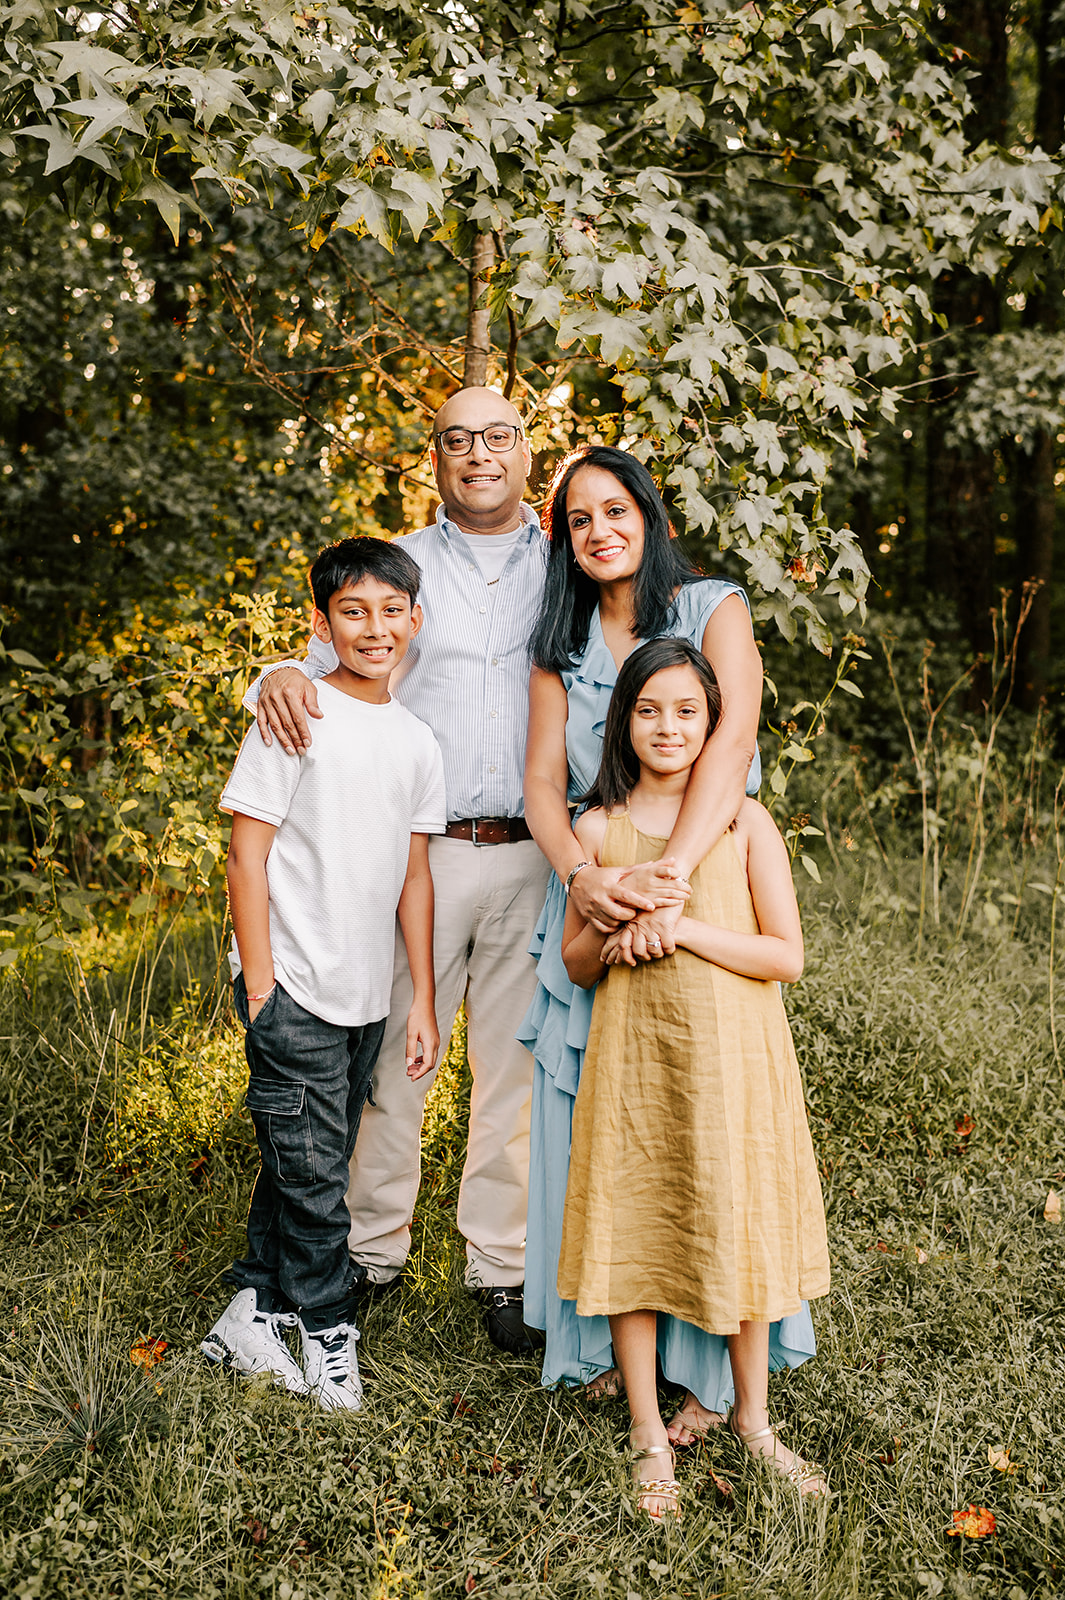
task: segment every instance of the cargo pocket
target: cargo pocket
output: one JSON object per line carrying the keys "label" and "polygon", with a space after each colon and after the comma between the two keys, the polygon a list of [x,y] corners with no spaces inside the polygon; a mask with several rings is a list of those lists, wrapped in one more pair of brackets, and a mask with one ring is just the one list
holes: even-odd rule
{"label": "cargo pocket", "polygon": [[309,1184],[314,1182],[313,1152],[305,1104],[305,1086],[299,1085],[273,1084],[251,1079],[246,1096],[246,1103],[258,1136],[264,1161],[268,1161],[278,1181],[284,1184]]}

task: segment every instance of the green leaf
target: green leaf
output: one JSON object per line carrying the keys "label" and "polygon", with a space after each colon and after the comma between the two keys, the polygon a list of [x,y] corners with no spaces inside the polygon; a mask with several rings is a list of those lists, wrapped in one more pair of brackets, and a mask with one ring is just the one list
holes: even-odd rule
{"label": "green leaf", "polygon": [[8,652],[8,658],[19,665],[39,670],[45,670],[44,665],[39,659],[27,651],[20,649],[13,649]]}
{"label": "green leaf", "polygon": [[55,75],[57,82],[64,82],[75,73],[87,75],[90,80],[102,81],[114,75],[129,79],[140,75],[132,68],[128,56],[79,40],[58,40],[49,42],[43,46],[45,52],[59,56],[61,65]]}
{"label": "green leaf", "polygon": [[73,138],[63,124],[53,117],[45,124],[38,124],[22,127],[18,131],[21,135],[45,140],[48,145],[48,153],[44,171],[46,176],[69,165],[80,152]]}
{"label": "green leaf", "polygon": [[577,337],[585,341],[598,340],[601,360],[610,366],[631,362],[646,349],[646,338],[639,320],[602,311],[589,314],[578,311],[564,316],[559,328],[558,342],[564,348]]}
{"label": "green leaf", "polygon": [[798,857],[803,867],[809,875],[816,883],[820,884],[822,880],[818,866],[815,860],[804,852]]}
{"label": "green leaf", "polygon": [[864,698],[863,692],[856,683],[847,678],[841,678],[838,683],[837,687],[853,697],[860,698]]}
{"label": "green leaf", "polygon": [[176,246],[180,241],[180,219],[181,197],[159,178],[153,178],[141,184],[137,192],[137,198],[150,201],[156,206],[163,221],[172,235]]}
{"label": "green leaf", "polygon": [[327,124],[335,109],[336,97],[329,91],[323,88],[316,91],[308,97],[301,110],[301,117],[311,122],[316,135],[320,135]]}
{"label": "green leaf", "polygon": [[638,304],[642,296],[642,274],[646,273],[647,261],[627,252],[604,265],[602,280],[602,292],[604,297],[611,300],[624,299]]}
{"label": "green leaf", "polygon": [[309,186],[308,180],[302,175],[302,169],[315,159],[313,153],[304,151],[266,134],[260,134],[251,141],[245,153],[245,160],[256,160],[268,174],[279,169],[290,172],[295,178],[305,193]]}
{"label": "green leaf", "polygon": [[12,946],[0,952],[0,969],[4,968],[13,964],[18,959],[19,951]]}
{"label": "green leaf", "polygon": [[127,102],[103,87],[94,98],[74,100],[61,104],[58,108],[63,114],[74,114],[90,120],[80,137],[80,145],[87,147],[97,143],[116,128],[123,128],[143,138],[148,133],[141,117]]}
{"label": "green leaf", "polygon": [[387,206],[382,196],[367,184],[360,181],[349,181],[337,186],[350,196],[342,206],[336,220],[336,227],[345,229],[358,230],[363,229],[389,251],[394,249]]}
{"label": "green leaf", "polygon": [[402,214],[415,238],[419,237],[426,227],[430,208],[439,216],[442,212],[443,198],[439,182],[432,176],[409,170],[391,170],[388,175],[392,191],[392,200]]}

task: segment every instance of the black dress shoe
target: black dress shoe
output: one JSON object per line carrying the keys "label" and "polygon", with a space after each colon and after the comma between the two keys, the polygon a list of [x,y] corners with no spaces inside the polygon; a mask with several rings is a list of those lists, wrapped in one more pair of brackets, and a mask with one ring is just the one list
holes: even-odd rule
{"label": "black dress shoe", "polygon": [[404,1281],[402,1273],[382,1282],[365,1281],[360,1288],[360,1298],[363,1302],[376,1304],[394,1295],[398,1295],[404,1287]]}
{"label": "black dress shoe", "polygon": [[369,1279],[368,1270],[364,1264],[352,1261],[352,1265],[356,1274],[354,1288],[360,1302],[376,1302],[403,1287],[403,1277],[402,1273],[381,1282],[375,1282]]}
{"label": "black dress shoe", "polygon": [[513,1286],[480,1288],[475,1292],[486,1308],[486,1330],[491,1341],[499,1348],[510,1354],[528,1356],[545,1344],[544,1334],[539,1330],[526,1326],[523,1319],[523,1294],[524,1284]]}

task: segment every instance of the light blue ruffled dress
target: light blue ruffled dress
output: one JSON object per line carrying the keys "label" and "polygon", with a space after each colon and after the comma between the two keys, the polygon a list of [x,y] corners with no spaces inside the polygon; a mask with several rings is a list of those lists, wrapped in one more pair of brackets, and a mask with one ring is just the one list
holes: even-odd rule
{"label": "light blue ruffled dress", "polygon": [[[594,994],[571,984],[562,961],[561,943],[566,901],[560,881],[552,874],[546,900],[530,949],[538,959],[538,986],[518,1036],[534,1055],[529,1202],[524,1300],[525,1322],[546,1332],[543,1385],[586,1383],[613,1365],[608,1318],[578,1316],[573,1302],[560,1300],[556,1287],[570,1149],[572,1115],[591,1018]],[[561,674],[568,696],[566,743],[571,801],[585,793],[597,775],[608,706],[617,678],[617,667],[604,639],[598,610],[593,614],[586,649],[575,667]],[[666,1379],[689,1390],[709,1410],[724,1411],[734,1398],[726,1340],[666,1314],[658,1315],[658,1354]],[[744,591],[725,580],[707,579],[685,584],[675,599],[664,634],[687,639],[700,648],[709,617],[724,598]],[[815,1338],[807,1305],[801,1311],[770,1326],[770,1369],[798,1366],[815,1353]],[[761,776],[757,755],[748,780],[748,791],[756,794]]]}

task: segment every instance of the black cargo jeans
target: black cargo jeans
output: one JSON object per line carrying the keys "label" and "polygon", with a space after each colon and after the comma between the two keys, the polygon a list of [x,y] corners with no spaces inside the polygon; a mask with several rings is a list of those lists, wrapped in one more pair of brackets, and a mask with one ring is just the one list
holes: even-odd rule
{"label": "black cargo jeans", "polygon": [[337,1026],[308,1013],[278,983],[250,1024],[246,985],[241,974],[234,983],[234,1003],[244,1027],[249,1080],[246,1102],[255,1130],[262,1163],[252,1193],[247,1228],[249,1252],[224,1275],[231,1285],[258,1289],[260,1310],[297,1309],[307,1329],[320,1329],[353,1320],[357,1271],[348,1254],[349,1216],[346,1203],[350,1161],[384,1030],[385,1019],[359,1027]]}

